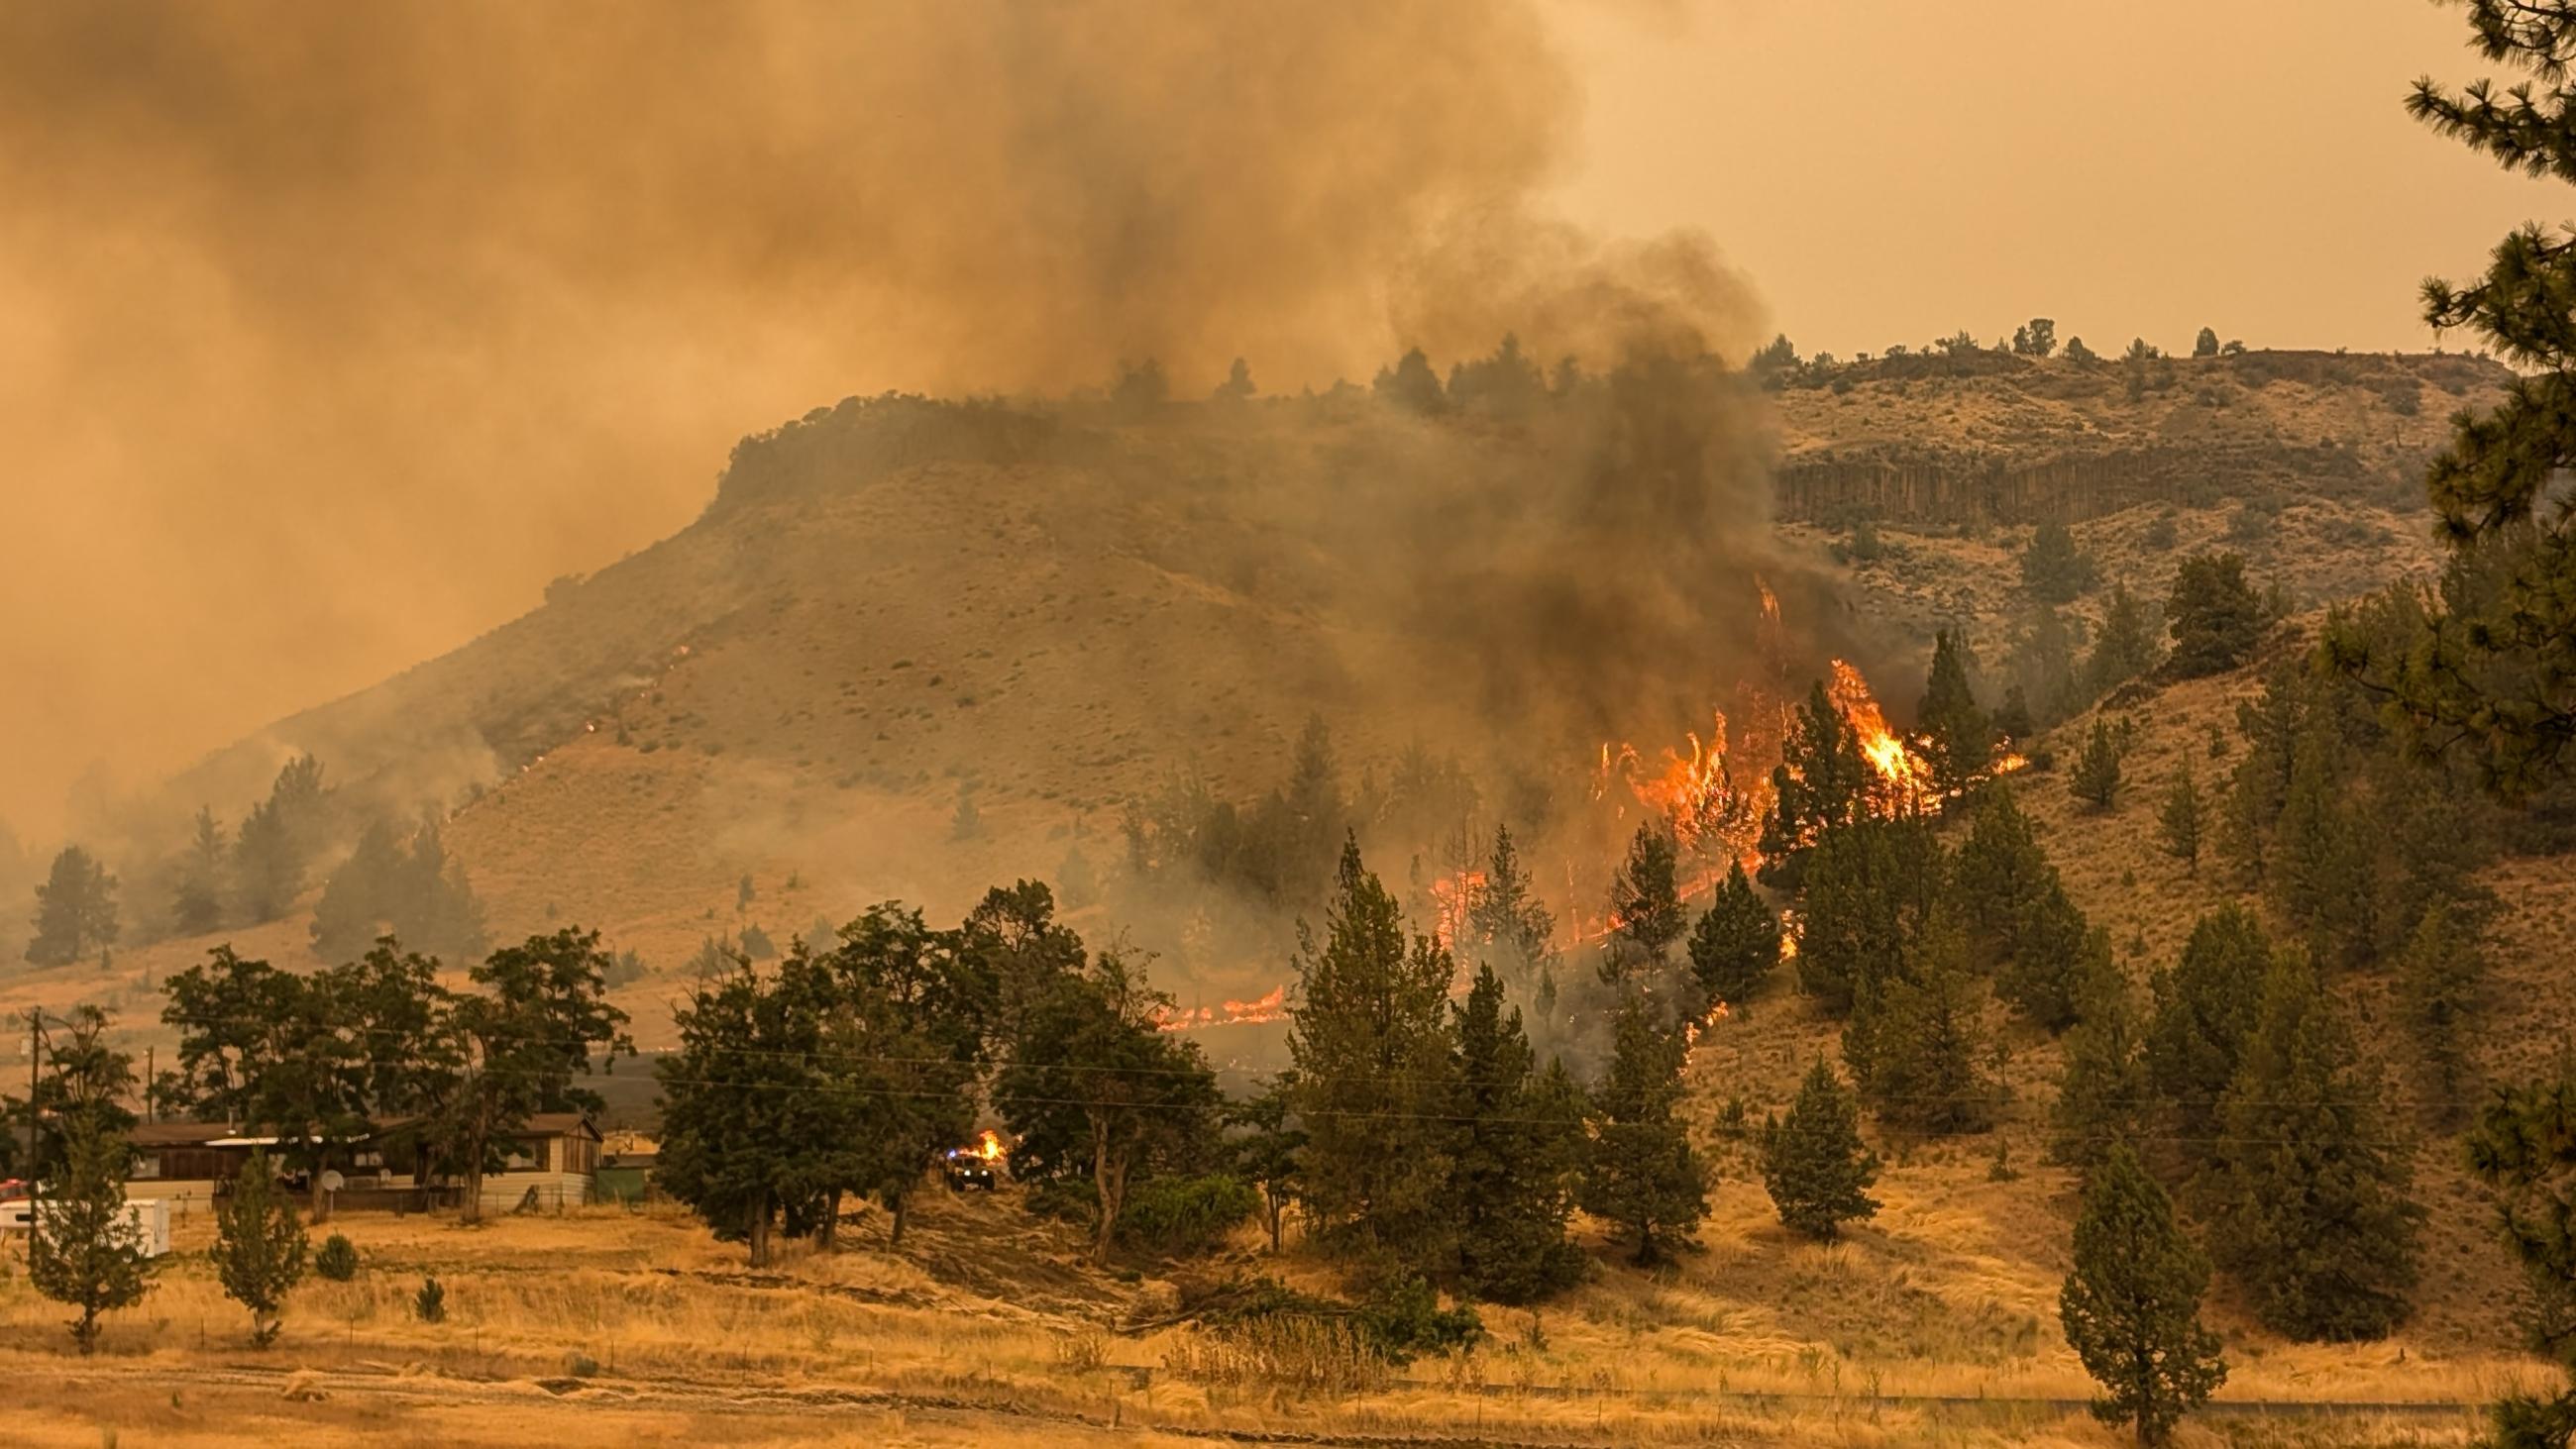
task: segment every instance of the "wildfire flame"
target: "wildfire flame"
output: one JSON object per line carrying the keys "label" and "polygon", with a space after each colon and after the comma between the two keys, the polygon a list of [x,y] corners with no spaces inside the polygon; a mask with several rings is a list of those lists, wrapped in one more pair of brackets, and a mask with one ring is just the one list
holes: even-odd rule
{"label": "wildfire flame", "polygon": [[1287,986],[1283,983],[1262,996],[1249,1000],[1226,1000],[1220,1009],[1202,1006],[1197,1008],[1177,1007],[1165,1008],[1154,1014],[1153,1023],[1158,1031],[1171,1032],[1211,1027],[1249,1025],[1284,1020],[1288,1014],[1286,1004]]}
{"label": "wildfire flame", "polygon": [[1454,950],[1464,931],[1467,918],[1486,887],[1488,878],[1485,872],[1469,870],[1443,876],[1433,881],[1431,887],[1434,909],[1433,935],[1443,949]]}
{"label": "wildfire flame", "polygon": [[987,1129],[982,1132],[979,1153],[982,1159],[988,1162],[998,1161],[1003,1155],[1003,1148],[997,1135],[994,1131]]}
{"label": "wildfire flame", "polygon": [[1869,687],[1856,668],[1843,659],[1832,660],[1828,697],[1853,730],[1861,753],[1901,809],[1931,809],[1938,796],[1923,762],[1910,740],[1890,729]]}

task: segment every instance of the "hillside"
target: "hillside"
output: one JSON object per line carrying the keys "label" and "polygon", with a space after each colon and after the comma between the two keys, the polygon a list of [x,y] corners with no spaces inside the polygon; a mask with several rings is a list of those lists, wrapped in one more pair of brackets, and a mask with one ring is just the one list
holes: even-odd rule
{"label": "hillside", "polygon": [[[2138,730],[2120,811],[2079,812],[2058,769],[2090,713],[2029,744],[2041,763],[2015,782],[2072,894],[2138,980],[2175,957],[2194,917],[2236,894],[2213,870],[2192,874],[2153,846],[2153,793],[2186,765],[2212,783],[2229,761],[2210,752],[2273,663],[2296,657],[2328,605],[2440,565],[2403,481],[2439,437],[2433,408],[2392,406],[2400,381],[2476,403],[2498,375],[2466,360],[2250,356],[2179,365],[2176,387],[2127,400],[2116,370],[2023,365],[1960,377],[1854,372],[1853,387],[1782,387],[1695,437],[1720,457],[1777,456],[1781,518],[1723,519],[1730,556],[1778,590],[1776,623],[1719,589],[1705,653],[1673,659],[1649,614],[1634,648],[1598,626],[1523,634],[1511,594],[1474,592],[1479,568],[1552,585],[1534,542],[1593,569],[1579,509],[1532,531],[1509,523],[1534,479],[1574,476],[1587,434],[1543,420],[1410,418],[1360,395],[1157,409],[854,400],[743,444],[703,518],[673,538],[549,594],[531,615],[373,689],[281,722],[174,783],[170,800],[249,798],[288,750],[316,750],[355,798],[437,802],[497,939],[577,920],[645,958],[647,974],[617,991],[647,1049],[669,1042],[668,1007],[702,941],[757,925],[778,939],[896,897],[950,920],[992,881],[1065,877],[1072,852],[1114,883],[1124,874],[1123,815],[1185,774],[1222,800],[1250,800],[1280,782],[1306,718],[1326,718],[1353,799],[1378,802],[1371,858],[1427,927],[1444,844],[1391,825],[1412,746],[1454,757],[1483,793],[1469,813],[1546,819],[1539,883],[1564,922],[1597,912],[1611,844],[1630,825],[1593,776],[1603,738],[1676,741],[1768,658],[1794,689],[1828,651],[1859,659],[1894,717],[1910,714],[1933,628],[1963,627],[1997,689],[2034,629],[2016,562],[2036,519],[2067,520],[2101,577],[2065,614],[2097,628],[2115,587],[2156,602],[2182,555],[2234,548],[2290,612],[2243,670],[2114,696]],[[1688,1068],[1692,1133],[1719,1171],[1701,1254],[1641,1274],[1591,1227],[1592,1282],[1520,1324],[1482,1372],[1517,1375],[1514,1432],[1552,1442],[1617,1442],[1575,1394],[1612,1395],[1633,1426],[1708,1422],[1668,1395],[1698,1385],[1846,1404],[1950,1396],[2034,1401],[2033,1442],[2094,1442],[2062,1409],[2083,1385],[2053,1317],[2075,1179],[2043,1158],[2059,1044],[1994,1010],[2011,1096],[1997,1134],[1924,1144],[1889,1138],[1882,1216],[1832,1248],[1793,1244],[1772,1217],[1746,1139],[1721,1127],[1731,1102],[1760,1119],[1839,1038],[1839,1024],[1785,988],[1702,1034]],[[2355,1349],[2282,1344],[2222,1288],[2210,1309],[2237,1366],[2229,1397],[2469,1404],[2530,1370],[2499,1307],[2518,1290],[2450,1137],[2426,1128],[2411,1145],[2428,1218],[2418,1312],[2391,1340]],[[943,1209],[918,1247],[792,1261],[788,1281],[688,1287],[729,1305],[780,1292],[814,1325],[865,1302],[866,1322],[812,1330],[896,1341],[973,1320],[1007,1377],[1001,1396],[1114,1422],[1120,1393],[1064,1357],[1134,1295],[1094,1274],[1063,1273],[1062,1301],[1024,1314],[992,1282],[959,1280],[997,1225]],[[2484,875],[2504,904],[2473,1068],[2494,1079],[2540,1064],[2576,1019],[2553,970],[2576,919],[2566,860],[2506,857]],[[1089,940],[1136,928],[1185,1008],[1256,995],[1287,978],[1282,918],[1245,922],[1205,900],[1161,901],[1112,889],[1069,904]],[[90,964],[0,979],[0,1002],[102,1000],[151,1042],[152,984],[222,939],[283,962],[309,962],[307,898],[285,921],[120,950],[107,974]],[[1157,1379],[1175,1341],[1161,1330],[1114,1336],[1099,1352],[1154,1389],[1153,1422],[1226,1433],[1261,1419],[1228,1393]],[[1486,1421],[1480,1390],[1405,1386],[1336,1410],[1352,1430],[1446,1433]],[[686,1415],[757,1368],[828,1372],[833,1352],[764,1341],[755,1356],[664,1407]],[[1216,1026],[1201,1038],[1229,1083],[1278,1058],[1278,1025]],[[905,1360],[897,1379],[971,1417],[996,1401]],[[2394,1040],[2385,980],[2364,976],[2347,993],[2370,1041]],[[1281,1266],[1241,1242],[1220,1264],[1328,1283],[1329,1268],[1294,1251]],[[1824,1430],[1777,1403],[1748,1402],[1740,1427],[1789,1439]],[[679,1223],[628,1225],[639,1254],[707,1252]],[[558,1344],[506,1328],[510,1373],[535,1375]],[[586,1293],[648,1269],[601,1248]],[[661,1353],[675,1332],[660,1308],[626,1321]],[[1062,1260],[1010,1217],[1014,1262]],[[1890,1433],[1928,1429],[1943,1409],[1896,1406]],[[644,1113],[644,1086],[621,1075],[620,1112]],[[2223,409],[2190,400],[2200,386],[2237,389]],[[1664,561],[1618,533],[1610,556]],[[405,1239],[389,1247],[407,1264],[441,1256]]]}
{"label": "hillside", "polygon": [[[1659,637],[1623,640],[1635,613],[1560,619],[1566,591],[1636,571],[1651,526],[1596,537],[1594,436],[1553,418],[1421,421],[1352,393],[1127,412],[1101,406],[851,400],[738,446],[705,515],[675,536],[585,578],[559,580],[527,616],[368,690],[282,720],[128,808],[127,833],[167,849],[197,803],[232,817],[292,752],[315,752],[353,801],[440,812],[499,938],[579,920],[667,973],[710,937],[757,922],[777,938],[890,897],[952,913],[997,879],[1056,875],[1071,850],[1114,868],[1122,813],[1181,774],[1237,799],[1273,785],[1307,716],[1326,718],[1353,781],[1421,743],[1465,761],[1487,793],[1579,801],[1600,739],[1676,745],[1725,694],[1753,600],[1725,593]],[[2177,381],[2129,400],[2116,363],[2085,368],[1981,352],[1977,368],[1939,374],[1931,357],[1893,358],[1711,404],[1692,420],[1696,465],[1730,472],[1703,524],[1720,548],[1679,556],[1685,571],[1763,576],[1781,593],[1804,659],[1849,653],[1903,719],[1934,627],[1962,625],[1992,661],[2026,626],[2013,563],[2031,516],[2070,517],[2110,582],[2158,599],[2175,555],[2226,546],[2309,607],[2436,565],[2421,515],[2401,505],[2405,478],[2438,439],[2438,410],[2394,397],[2486,398],[2502,372],[2464,358],[2264,354],[2172,363]],[[2278,465],[2254,482],[2230,474],[2118,508],[2084,469],[2144,445],[2178,469],[2219,446]],[[1938,462],[1933,488],[1819,499],[1814,468],[1853,469],[1899,445]],[[1205,1000],[1276,984],[1275,958],[1221,971],[1188,961],[1175,984]],[[120,953],[135,983],[195,960],[212,938],[174,938]],[[302,919],[220,933],[282,960],[302,956]],[[85,978],[78,970],[20,976],[4,987],[60,1000]],[[1839,545],[1858,518],[1882,523],[1883,554],[1852,560]],[[1777,456],[1780,524],[1765,525],[1761,458]],[[158,936],[149,899],[133,902],[129,938]],[[1498,576],[1529,581],[1523,593],[1475,592]],[[1964,488],[1971,478],[2022,480],[2003,493]],[[2071,614],[2096,619],[2107,592],[2094,591]],[[951,828],[968,799],[976,829]]]}

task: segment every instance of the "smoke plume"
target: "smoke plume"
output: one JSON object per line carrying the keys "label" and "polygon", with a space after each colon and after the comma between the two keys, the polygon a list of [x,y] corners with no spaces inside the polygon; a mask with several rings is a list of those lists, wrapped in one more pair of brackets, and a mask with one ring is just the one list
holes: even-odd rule
{"label": "smoke plume", "polygon": [[1694,238],[1606,244],[1548,216],[1541,197],[1577,132],[1579,92],[1533,4],[1410,0],[1287,6],[1000,0],[871,3],[399,1],[365,5],[22,4],[0,21],[0,432],[12,481],[0,501],[0,677],[28,707],[0,711],[0,813],[45,830],[74,774],[101,758],[131,783],[298,706],[366,683],[532,606],[548,577],[598,565],[685,522],[731,438],[822,400],[875,389],[1056,390],[1102,380],[1119,360],[1157,356],[1187,390],[1247,354],[1272,388],[1362,373],[1410,343],[1455,358],[1515,328],[1537,357],[1710,346],[1741,356],[1757,317],[1744,287]]}

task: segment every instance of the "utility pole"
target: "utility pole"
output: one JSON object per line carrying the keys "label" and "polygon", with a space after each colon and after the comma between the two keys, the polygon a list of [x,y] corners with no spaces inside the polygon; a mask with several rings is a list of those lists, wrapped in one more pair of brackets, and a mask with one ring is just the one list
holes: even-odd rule
{"label": "utility pole", "polygon": [[31,1006],[29,1010],[30,1048],[30,1089],[26,1104],[28,1124],[28,1182],[31,1208],[36,1196],[36,1183],[40,1176],[37,1163],[38,1147],[37,1096],[41,1081],[42,1013],[40,1007]]}
{"label": "utility pole", "polygon": [[143,1104],[145,1108],[146,1123],[157,1122],[156,1101],[157,1061],[157,1045],[147,1045],[147,1068],[143,1086]]}

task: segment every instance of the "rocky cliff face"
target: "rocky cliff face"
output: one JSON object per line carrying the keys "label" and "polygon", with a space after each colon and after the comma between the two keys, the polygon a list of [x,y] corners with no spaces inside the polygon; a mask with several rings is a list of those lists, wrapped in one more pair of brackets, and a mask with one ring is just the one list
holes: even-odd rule
{"label": "rocky cliff face", "polygon": [[1783,451],[1777,474],[1778,508],[1785,519],[1831,525],[1862,518],[1922,524],[2076,522],[2144,504],[2205,507],[2228,498],[2272,496],[2338,498],[2400,506],[2415,498],[2423,467],[2447,435],[2450,412],[2492,401],[2512,376],[2498,364],[2465,357],[2252,353],[2232,357],[2076,364],[2060,360],[1944,370],[1945,358],[1905,357],[1794,374],[1776,388]]}

